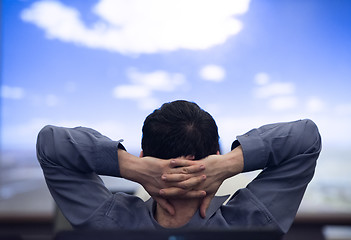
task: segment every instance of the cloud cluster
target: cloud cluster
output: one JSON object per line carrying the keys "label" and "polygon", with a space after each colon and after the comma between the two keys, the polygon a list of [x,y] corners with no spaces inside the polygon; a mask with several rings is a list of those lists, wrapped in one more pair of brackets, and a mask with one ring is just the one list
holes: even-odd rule
{"label": "cloud cluster", "polygon": [[207,65],[200,69],[199,74],[202,79],[208,81],[219,82],[223,81],[226,75],[226,72],[224,68],[218,65],[210,64],[211,65]]}
{"label": "cloud cluster", "polygon": [[127,76],[130,81],[130,84],[120,85],[116,86],[113,91],[114,98],[133,100],[137,102],[139,107],[144,110],[152,110],[159,107],[160,103],[154,95],[155,91],[162,92],[173,92],[178,89],[186,86],[186,80],[183,74],[177,73],[171,73],[164,71],[159,70],[157,71],[146,73],[139,72],[137,69],[132,68],[127,71]]}
{"label": "cloud cluster", "polygon": [[270,109],[278,111],[285,110],[293,109],[297,106],[298,100],[295,94],[295,84],[290,82],[271,82],[269,75],[266,73],[258,73],[255,77],[255,82],[257,86],[254,90],[253,94],[255,98],[260,99],[264,99],[268,101],[268,105]]}
{"label": "cloud cluster", "polygon": [[[315,96],[310,96],[303,101],[297,97],[295,84],[291,82],[272,82],[269,75],[266,73],[262,72],[255,75],[254,80],[256,86],[253,92],[254,98],[259,99],[266,100],[270,109],[275,111],[279,111],[296,109],[300,103],[301,110],[305,110],[309,113],[318,113],[322,112],[326,109],[326,105],[324,101],[320,98]],[[338,112],[337,108],[335,112]]]}
{"label": "cloud cluster", "polygon": [[292,83],[287,82],[287,83],[278,82],[272,83],[268,83],[264,84],[258,88],[255,89],[254,94],[256,98],[268,98],[272,97],[281,96],[293,95],[295,91],[295,85]]}
{"label": "cloud cluster", "polygon": [[42,0],[33,4],[21,13],[22,20],[34,24],[45,31],[47,37],[77,44],[92,48],[97,48],[127,54],[154,53],[181,49],[202,50],[223,43],[230,37],[241,32],[242,24],[235,16],[246,13],[249,7],[250,0],[153,0],[146,1],[142,0],[100,0],[91,10],[100,18],[95,24],[88,26],[83,21],[78,10],[56,1]]}

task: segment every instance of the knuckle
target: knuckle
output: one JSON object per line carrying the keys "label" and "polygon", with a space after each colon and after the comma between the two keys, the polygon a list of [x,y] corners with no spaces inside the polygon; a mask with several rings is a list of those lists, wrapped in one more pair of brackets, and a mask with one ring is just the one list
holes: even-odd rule
{"label": "knuckle", "polygon": [[187,180],[188,179],[186,175],[181,175],[180,178],[182,181]]}
{"label": "knuckle", "polygon": [[182,195],[182,189],[175,189],[173,193],[173,196],[177,196]]}
{"label": "knuckle", "polygon": [[191,173],[196,172],[196,167],[193,166],[188,168],[188,173]]}
{"label": "knuckle", "polygon": [[189,186],[188,182],[184,182],[182,185],[182,188],[188,188]]}

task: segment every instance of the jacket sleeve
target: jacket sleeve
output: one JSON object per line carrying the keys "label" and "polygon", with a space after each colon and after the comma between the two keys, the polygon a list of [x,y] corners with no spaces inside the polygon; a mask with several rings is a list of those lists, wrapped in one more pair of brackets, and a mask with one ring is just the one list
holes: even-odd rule
{"label": "jacket sleeve", "polygon": [[244,172],[262,169],[264,170],[246,187],[252,196],[258,201],[263,204],[264,208],[270,213],[283,232],[287,232],[291,225],[295,217],[306,188],[314,174],[317,159],[321,150],[321,138],[317,127],[313,121],[309,120],[299,120],[299,121],[266,125],[237,137],[237,141],[233,143],[232,148],[238,145],[238,141],[242,146],[244,158]]}
{"label": "jacket sleeve", "polygon": [[120,177],[118,161],[118,147],[123,148],[119,141],[113,141],[92,129],[80,127],[74,128],[66,128],[51,126],[46,126],[39,132],[37,140],[37,157],[43,171],[47,185],[55,201],[67,219],[71,222],[73,226],[77,226],[81,224],[86,220],[111,196],[110,192],[104,185],[98,174]]}

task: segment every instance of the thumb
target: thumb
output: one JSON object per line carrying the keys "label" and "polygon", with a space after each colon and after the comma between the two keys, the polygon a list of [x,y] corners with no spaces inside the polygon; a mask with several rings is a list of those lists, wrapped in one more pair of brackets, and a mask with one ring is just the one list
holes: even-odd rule
{"label": "thumb", "polygon": [[203,200],[200,207],[200,214],[202,218],[205,218],[206,216],[206,212],[211,202],[212,198],[212,196],[206,196]]}
{"label": "thumb", "polygon": [[155,200],[160,206],[161,207],[166,210],[169,214],[173,216],[175,214],[175,210],[173,206],[173,205],[170,204],[166,199],[158,197],[154,197]]}

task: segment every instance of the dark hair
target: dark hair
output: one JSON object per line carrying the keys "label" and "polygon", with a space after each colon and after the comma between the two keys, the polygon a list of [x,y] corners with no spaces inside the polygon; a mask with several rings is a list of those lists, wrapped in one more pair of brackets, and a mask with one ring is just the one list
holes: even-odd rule
{"label": "dark hair", "polygon": [[195,159],[201,159],[211,154],[215,154],[219,149],[219,139],[217,126],[211,115],[202,109],[195,103],[182,100],[172,102],[163,104],[159,109],[157,109],[146,118],[142,130],[143,134],[142,141],[142,147],[144,156],[150,156],[165,159],[167,159],[190,155],[195,156]]}

